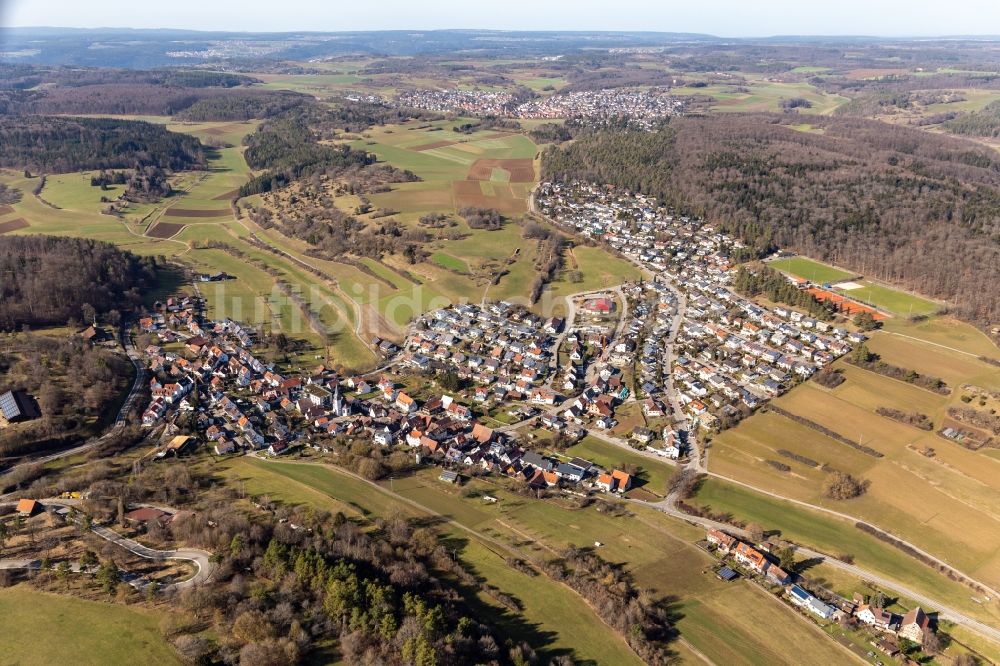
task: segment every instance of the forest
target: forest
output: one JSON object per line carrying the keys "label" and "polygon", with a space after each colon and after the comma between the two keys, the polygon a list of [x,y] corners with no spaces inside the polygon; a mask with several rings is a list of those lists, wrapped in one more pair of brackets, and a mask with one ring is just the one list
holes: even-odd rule
{"label": "forest", "polygon": [[187,87],[138,82],[134,83],[107,82],[83,86],[64,86],[29,91],[0,89],[0,110],[7,114],[120,114],[177,116],[180,120],[203,121],[244,120],[254,118],[265,118],[310,100],[308,96],[290,91],[239,88]]}
{"label": "forest", "polygon": [[988,104],[980,111],[960,115],[945,124],[946,129],[956,134],[992,138],[1000,137],[1000,102],[995,101]]}
{"label": "forest", "polygon": [[33,172],[62,173],[93,169],[138,168],[153,166],[174,171],[205,168],[205,157],[202,144],[196,137],[167,131],[163,126],[139,121],[114,119],[14,116],[0,116],[0,166],[29,169]]}
{"label": "forest", "polygon": [[313,105],[304,110],[309,114],[310,125],[322,139],[336,137],[338,129],[350,133],[357,133],[376,125],[400,124],[413,119],[428,121],[442,119],[440,114],[422,110],[403,108],[383,103],[341,98],[335,98],[332,106]]}
{"label": "forest", "polygon": [[252,169],[266,171],[252,179],[240,188],[240,196],[247,196],[278,189],[298,179],[321,173],[330,174],[356,167],[362,167],[374,164],[376,160],[375,156],[366,152],[355,150],[346,145],[334,146],[319,144],[305,119],[300,115],[279,118],[265,123],[245,139],[246,150],[244,154],[247,163]]}
{"label": "forest", "polygon": [[66,66],[50,66],[8,63],[0,63],[0,89],[19,89],[24,90],[44,85],[79,87],[110,83],[127,84],[148,84],[152,85],[197,88],[219,87],[227,88],[259,82],[256,78],[239,74],[184,68],[166,68],[149,70]]}
{"label": "forest", "polygon": [[615,129],[577,132],[576,142],[547,150],[543,159],[543,177],[552,180],[581,180],[607,183],[653,195],[675,210],[704,217],[745,241],[759,257],[782,247],[856,270],[860,273],[953,303],[957,315],[977,323],[1000,320],[1000,300],[995,297],[1000,271],[1000,162],[988,150],[964,140],[861,119],[811,117],[817,132],[799,132],[786,125],[794,121],[774,114],[673,118],[657,132],[641,133]]}
{"label": "forest", "polygon": [[157,261],[149,257],[140,257],[121,250],[111,244],[87,239],[35,235],[27,236],[2,235],[0,242],[0,330],[11,331],[27,326],[64,325],[69,320],[81,321],[87,308],[99,315],[115,310],[125,310],[140,303],[141,293],[155,282]]}
{"label": "forest", "polygon": [[0,64],[0,113],[52,115],[69,114],[98,114],[177,115],[179,119],[199,122],[266,118],[311,100],[310,96],[290,91],[254,89],[247,87],[260,80],[243,75],[187,69],[135,70],[53,67]]}

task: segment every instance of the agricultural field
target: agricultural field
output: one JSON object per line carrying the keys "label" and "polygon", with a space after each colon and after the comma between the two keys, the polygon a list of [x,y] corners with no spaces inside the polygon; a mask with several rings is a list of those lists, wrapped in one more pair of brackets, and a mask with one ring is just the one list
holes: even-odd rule
{"label": "agricultural field", "polygon": [[[325,284],[292,260],[256,248],[246,242],[249,223],[235,219],[229,202],[249,174],[239,145],[244,135],[256,128],[257,122],[171,123],[169,129],[193,134],[205,141],[211,140],[223,147],[209,152],[208,169],[200,172],[184,172],[175,176],[175,194],[156,204],[144,204],[134,213],[131,204],[122,217],[101,214],[100,196],[114,196],[114,185],[107,192],[88,184],[92,171],[49,176],[39,198],[30,194],[37,181],[9,171],[0,175],[0,180],[23,191],[22,201],[0,211],[0,231],[7,225],[10,232],[84,236],[113,243],[138,254],[162,255],[202,273],[225,271],[235,279],[203,286],[211,317],[234,317],[273,333],[282,332],[305,340],[310,346],[295,361],[315,363],[315,356],[325,357],[327,337],[309,327],[297,305],[275,289],[279,279],[301,293],[329,331],[331,361],[352,369],[370,367],[376,359],[356,332],[355,305],[333,283]],[[223,242],[248,255],[256,263],[244,261],[221,249],[203,249],[206,241]],[[301,258],[297,248],[281,248]]]}
{"label": "agricultural field", "polygon": [[[835,365],[847,380],[832,390],[811,381],[774,401],[775,405],[850,440],[878,451],[884,457],[873,457],[810,427],[765,410],[713,439],[709,466],[712,472],[785,496],[855,516],[912,542],[992,587],[1000,584],[1000,489],[996,484],[1000,460],[938,436],[950,406],[961,405],[964,384],[995,390],[1000,386],[1000,369],[976,358],[981,353],[997,358],[1000,350],[987,348],[988,341],[970,326],[951,320],[937,318],[917,323],[891,321],[891,327],[873,334],[867,346],[889,363],[943,379],[954,391],[946,396],[838,361]],[[825,465],[871,482],[866,494],[851,500],[835,501],[821,495]],[[923,430],[875,413],[879,407],[924,414],[933,422],[933,430]],[[743,499],[720,502],[702,490],[698,500],[745,519],[748,506]],[[908,575],[929,569],[897,551],[895,568]],[[756,515],[752,520],[779,526],[788,519],[785,509]],[[803,543],[858,555],[855,551],[826,538],[825,545],[806,539]],[[893,568],[887,561],[871,563],[872,568],[891,576]],[[971,343],[974,353],[953,346]]]}
{"label": "agricultural field", "polygon": [[[24,666],[40,666],[59,663],[65,664],[98,665],[112,663],[133,663],[140,653],[145,663],[180,664],[178,657],[159,631],[160,613],[139,607],[90,601],[38,591],[23,584],[10,588],[0,589],[0,611],[4,618],[4,629],[0,634],[0,659],[5,664],[18,664]],[[25,640],[25,637],[38,637],[44,631],[45,640]]]}
{"label": "agricultural field", "polygon": [[[759,523],[765,531],[832,555],[852,555],[857,565],[926,594],[987,623],[996,624],[1000,619],[1000,607],[994,599],[986,603],[980,598],[973,599],[974,595],[968,587],[948,579],[926,566],[909,559],[900,551],[858,530],[852,523],[735,485],[712,477],[702,483],[693,504],[711,509],[714,513],[728,513],[736,520]],[[847,593],[852,582],[835,579],[833,586]]]}
{"label": "agricultural field", "polygon": [[[395,497],[399,495],[455,522],[442,527],[445,537],[460,543],[459,557],[486,582],[514,595],[522,602],[524,621],[535,630],[521,635],[530,642],[544,638],[544,649],[555,654],[571,649],[577,659],[593,659],[598,663],[624,663],[617,639],[569,590],[536,575],[529,584],[524,575],[506,565],[496,548],[510,549],[531,560],[549,559],[568,545],[589,546],[599,540],[601,557],[625,564],[641,586],[678,599],[671,607],[684,643],[675,644],[681,657],[687,654],[687,644],[714,659],[735,659],[739,663],[795,663],[781,650],[790,641],[829,664],[845,658],[845,652],[786,606],[745,582],[721,583],[708,569],[713,559],[691,543],[703,533],[651,510],[638,506],[633,514],[615,518],[592,509],[571,509],[559,503],[528,500],[487,481],[471,481],[463,491],[437,481],[435,470],[382,483],[388,493],[381,494],[328,466],[287,463],[267,463],[242,459],[225,462],[226,474],[245,480],[248,492],[266,488],[270,497],[295,502],[319,492],[374,515],[420,515],[424,511]],[[479,596],[485,612],[495,614],[499,611],[484,594]],[[499,498],[495,505],[482,502],[483,492]],[[718,626],[727,626],[727,636],[719,635]],[[501,625],[511,621],[509,617],[497,615]],[[286,477],[286,484],[279,483],[274,473]]]}
{"label": "agricultural field", "polygon": [[679,87],[671,89],[671,94],[680,96],[689,95],[709,96],[715,99],[710,106],[711,110],[718,112],[776,112],[781,111],[780,101],[795,98],[807,99],[812,106],[798,109],[801,113],[827,115],[849,100],[843,96],[827,94],[805,82],[788,83],[768,81],[750,74],[745,74],[746,84],[711,84],[704,87]]}

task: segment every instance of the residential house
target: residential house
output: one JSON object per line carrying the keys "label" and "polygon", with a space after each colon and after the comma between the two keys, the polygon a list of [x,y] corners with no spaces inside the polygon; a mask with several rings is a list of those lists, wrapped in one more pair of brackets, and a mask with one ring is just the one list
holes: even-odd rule
{"label": "residential house", "polygon": [[733,552],[734,558],[740,563],[759,574],[763,574],[770,564],[764,555],[755,548],[747,544],[740,542]]}
{"label": "residential house", "polygon": [[712,528],[707,531],[706,539],[709,543],[714,545],[718,550],[724,553],[729,553],[739,543],[737,539],[719,530]]}
{"label": "residential house", "polygon": [[895,631],[899,626],[898,618],[893,614],[875,606],[864,604],[859,607],[854,616],[861,622],[882,631]]}

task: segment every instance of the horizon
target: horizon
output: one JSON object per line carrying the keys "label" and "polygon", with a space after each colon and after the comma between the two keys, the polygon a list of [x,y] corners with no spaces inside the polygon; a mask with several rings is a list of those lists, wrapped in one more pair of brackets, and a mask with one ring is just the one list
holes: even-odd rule
{"label": "horizon", "polygon": [[727,40],[749,41],[783,39],[827,39],[846,40],[853,39],[921,41],[948,40],[1000,40],[1000,32],[990,33],[925,33],[902,34],[852,33],[782,33],[751,35],[727,35],[705,32],[641,29],[535,28],[528,29],[516,28],[458,27],[429,28],[309,29],[259,30],[172,27],[141,27],[122,25],[108,25],[85,27],[61,25],[0,25],[0,30],[105,32],[116,31],[157,32],[186,32],[198,34],[251,34],[255,35],[338,34],[463,32],[541,34],[666,35],[704,37]]}
{"label": "horizon", "polygon": [[[43,3],[9,0],[0,4],[0,27],[26,29],[132,30],[174,30],[266,34],[412,31],[487,30],[502,32],[630,32],[690,34],[742,40],[793,37],[920,39],[994,38],[998,31],[981,32],[983,26],[1000,26],[1000,5],[985,7],[976,0],[956,0],[944,8],[939,5],[891,0],[875,3],[858,0],[842,0],[834,11],[804,7],[791,0],[770,0],[750,3],[737,0],[719,0],[709,9],[674,1],[622,0],[612,9],[598,0],[578,0],[570,10],[557,3],[540,3],[529,0],[510,0],[501,16],[488,8],[475,8],[453,0],[431,0],[419,6],[405,0],[383,0],[376,12],[364,4],[317,3],[312,0],[286,0],[279,12],[256,0],[238,3],[226,0],[206,6],[196,0],[177,0],[169,6],[137,6],[126,0],[104,0],[98,13],[93,6],[65,0]],[[131,17],[117,26],[109,15]],[[51,25],[52,16],[60,16],[59,25]]]}

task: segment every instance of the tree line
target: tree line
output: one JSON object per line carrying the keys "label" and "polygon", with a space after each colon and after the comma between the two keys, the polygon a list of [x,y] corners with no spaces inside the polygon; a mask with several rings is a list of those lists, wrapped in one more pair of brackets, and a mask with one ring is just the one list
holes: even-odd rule
{"label": "tree line", "polygon": [[825,321],[833,319],[833,312],[830,305],[817,299],[809,292],[799,288],[788,281],[782,273],[764,265],[756,271],[748,270],[745,266],[741,266],[737,272],[733,285],[736,292],[749,297],[764,295],[769,301],[787,304],[804,310],[812,316]]}

